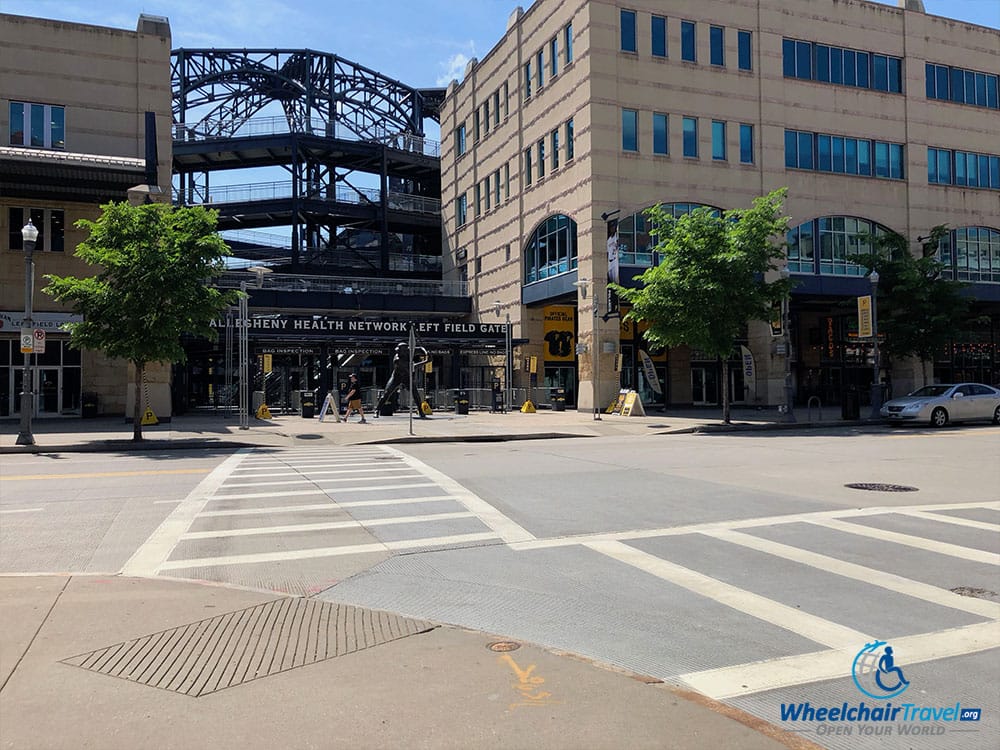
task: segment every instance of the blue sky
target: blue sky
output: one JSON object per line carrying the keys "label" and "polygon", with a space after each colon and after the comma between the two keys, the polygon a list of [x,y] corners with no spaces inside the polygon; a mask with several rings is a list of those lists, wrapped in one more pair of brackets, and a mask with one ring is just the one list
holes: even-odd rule
{"label": "blue sky", "polygon": [[[133,29],[141,12],[170,18],[174,47],[233,47],[308,48],[335,53],[415,87],[445,85],[453,78],[460,78],[469,58],[485,55],[505,31],[507,20],[518,0],[474,0],[465,3],[452,0],[368,0],[181,0],[0,0],[1,12]],[[1000,0],[925,0],[926,11],[1000,29]],[[530,0],[521,0],[520,4],[528,8]]]}

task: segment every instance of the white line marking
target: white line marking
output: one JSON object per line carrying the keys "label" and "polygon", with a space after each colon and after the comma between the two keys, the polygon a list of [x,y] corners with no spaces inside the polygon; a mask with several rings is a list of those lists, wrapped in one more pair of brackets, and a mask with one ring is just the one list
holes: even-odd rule
{"label": "white line marking", "polygon": [[[289,479],[274,481],[250,482],[243,482],[237,483],[227,482],[224,487],[226,489],[236,487],[271,486],[278,485],[284,486],[289,485],[314,484],[358,481],[365,478],[355,477],[319,477],[315,478]],[[395,474],[390,478],[394,480],[420,476],[420,474],[404,467],[399,469],[389,469],[383,471],[402,472],[410,472],[401,474]],[[369,479],[381,479],[384,477],[376,476]],[[304,476],[299,473],[293,476]]]}
{"label": "white line marking", "polygon": [[848,533],[912,547],[985,564],[1000,565],[1000,554],[960,546],[935,540],[832,519],[819,520],[815,519],[808,522],[816,525]]}
{"label": "white line marking", "polygon": [[937,504],[897,507],[888,506],[863,509],[843,509],[732,520],[714,521],[681,526],[575,535],[512,543],[511,548],[517,551],[584,544],[594,541],[616,541],[698,533],[705,531],[723,530],[787,524],[834,518],[859,517],[897,512],[901,510],[928,510],[980,508],[1000,508],[1000,502],[972,502],[953,504]]}
{"label": "white line marking", "polygon": [[[679,675],[680,679],[704,695],[720,700],[825,680],[849,677],[851,660],[866,641],[861,641],[849,648],[797,655]],[[953,629],[889,639],[899,664],[908,665],[974,653],[994,648],[1000,645],[1000,623],[993,621]]]}
{"label": "white line marking", "polygon": [[174,499],[170,500],[156,500],[151,504],[178,504],[183,501],[180,499]]}
{"label": "white line marking", "polygon": [[472,518],[476,516],[470,512],[464,511],[380,519],[371,519],[361,522],[353,520],[349,521],[328,522],[242,529],[230,529],[211,531],[189,532],[182,537],[183,540],[206,539],[287,533],[374,527],[377,526],[418,523],[461,518]]}
{"label": "white line marking", "polygon": [[856,648],[871,638],[863,633],[731,585],[616,541],[590,542],[586,546],[593,550],[717,602],[821,644],[837,648]]}
{"label": "white line marking", "polygon": [[285,461],[275,462],[266,465],[259,463],[239,469],[237,473],[243,473],[274,470],[305,469],[311,468],[316,469],[339,467],[346,467],[369,466],[374,467],[390,465],[399,463],[398,459],[380,454],[347,459],[343,461],[325,461],[317,462],[313,461],[299,462]]}
{"label": "white line marking", "polygon": [[40,512],[44,510],[44,508],[21,508],[17,509],[6,509],[0,510],[0,513],[4,514],[17,513],[25,513]]}
{"label": "white line marking", "polygon": [[403,462],[419,471],[445,491],[453,495],[455,499],[473,513],[507,543],[524,542],[537,538],[510,518],[452,478],[417,459],[393,448],[386,447],[387,451],[402,458]]}
{"label": "white line marking", "polygon": [[182,535],[187,532],[196,516],[202,511],[209,500],[225,480],[234,467],[239,464],[252,449],[240,449],[224,461],[199,483],[136,551],[122,569],[122,574],[128,576],[146,576],[155,575],[161,564],[168,558]]}
{"label": "white line marking", "polygon": [[901,515],[909,516],[929,521],[940,522],[988,531],[996,533],[1000,531],[1000,524],[996,524],[974,520],[956,516],[951,516],[938,513],[932,513],[913,510],[915,511],[896,511]]}
{"label": "white line marking", "polygon": [[993,619],[1000,619],[1000,603],[969,597],[964,597],[938,587],[879,570],[866,567],[792,546],[734,531],[719,530],[702,532],[707,536],[726,542],[739,545],[831,573],[856,580],[952,609],[961,610]]}
{"label": "white line marking", "polygon": [[160,570],[173,570],[199,567],[258,563],[382,552],[389,550],[401,550],[461,544],[496,539],[496,535],[491,532],[450,536],[337,547],[307,549],[267,553],[261,553],[183,560],[169,561],[160,566]]}
{"label": "white line marking", "polygon": [[[392,465],[399,462],[380,461],[372,464],[364,464],[354,463],[353,466],[369,466],[373,468],[358,468],[317,471],[308,468],[298,467],[298,471],[276,471],[272,469],[284,469],[290,467],[261,467],[234,471],[233,476],[240,478],[253,478],[257,476],[300,476],[304,474],[340,474],[363,473],[373,473],[381,471],[397,471],[404,467],[399,468]],[[315,467],[319,469],[325,469],[327,465],[323,464]]]}
{"label": "white line marking", "polygon": [[217,494],[211,500],[246,499],[277,497],[286,497],[316,495],[328,495],[334,492],[340,493],[406,489],[437,486],[432,482],[393,485],[358,486],[324,489],[300,490],[284,492]]}
{"label": "white line marking", "polygon": [[351,507],[365,507],[414,503],[437,502],[455,499],[450,495],[440,495],[436,496],[418,497],[367,501],[358,501],[338,504],[333,502],[327,503],[290,506],[273,506],[262,508],[250,508],[215,511],[206,511],[200,514],[198,518],[211,517],[236,516],[314,511],[336,511],[342,508]]}

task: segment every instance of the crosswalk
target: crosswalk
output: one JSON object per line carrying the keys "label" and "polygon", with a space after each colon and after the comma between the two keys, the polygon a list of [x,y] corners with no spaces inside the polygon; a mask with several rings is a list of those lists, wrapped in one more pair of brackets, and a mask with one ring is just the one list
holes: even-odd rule
{"label": "crosswalk", "polygon": [[123,574],[202,578],[241,583],[248,577],[245,568],[254,569],[251,578],[258,586],[268,587],[268,564],[285,567],[275,578],[282,585],[288,578],[288,566],[328,558],[389,554],[400,551],[445,548],[534,538],[455,481],[391,447],[366,447],[299,449],[244,449],[227,459],[185,498],[124,567]]}

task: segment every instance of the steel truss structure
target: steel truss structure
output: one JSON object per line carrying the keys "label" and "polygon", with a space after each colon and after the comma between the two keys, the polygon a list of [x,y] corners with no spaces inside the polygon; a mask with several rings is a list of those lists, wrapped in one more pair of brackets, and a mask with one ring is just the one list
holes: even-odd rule
{"label": "steel truss structure", "polygon": [[[337,55],[309,50],[249,49],[179,49],[172,52],[175,197],[183,204],[211,203],[220,214],[220,230],[290,228],[290,239],[278,246],[251,241],[231,243],[236,254],[249,260],[269,260],[281,271],[346,275],[432,277],[440,274],[440,169],[438,145],[424,138],[424,118],[438,119],[443,90],[418,90]],[[212,187],[210,174],[260,167],[278,167],[284,179],[268,182]]]}

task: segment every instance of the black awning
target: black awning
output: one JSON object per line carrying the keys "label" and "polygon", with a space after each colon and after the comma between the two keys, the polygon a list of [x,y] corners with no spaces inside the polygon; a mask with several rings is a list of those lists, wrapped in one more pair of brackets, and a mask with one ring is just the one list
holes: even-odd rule
{"label": "black awning", "polygon": [[0,157],[0,195],[9,199],[14,198],[37,199],[51,201],[69,201],[95,203],[127,199],[127,190],[146,181],[144,168],[113,167],[67,163],[52,163]]}

